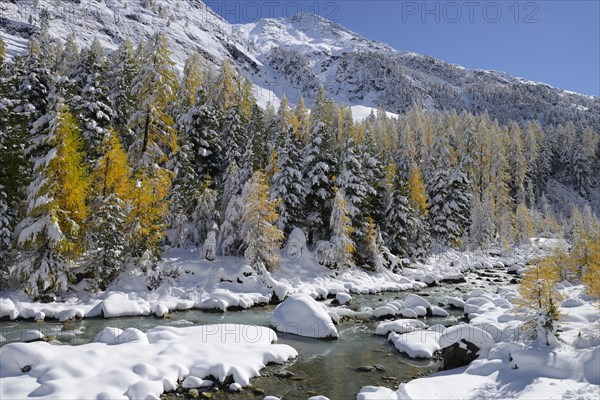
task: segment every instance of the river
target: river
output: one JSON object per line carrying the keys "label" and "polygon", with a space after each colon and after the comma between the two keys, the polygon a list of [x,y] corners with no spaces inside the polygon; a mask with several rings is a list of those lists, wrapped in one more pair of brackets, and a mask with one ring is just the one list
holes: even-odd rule
{"label": "river", "polygon": [[[299,352],[299,357],[285,365],[271,365],[261,371],[261,376],[252,380],[251,386],[240,393],[231,393],[225,390],[213,388],[212,399],[261,399],[265,394],[287,399],[304,399],[317,394],[326,396],[333,400],[354,398],[361,387],[370,385],[396,388],[398,384],[435,371],[439,368],[439,361],[411,359],[400,353],[388,342],[386,336],[376,336],[374,332],[378,322],[371,319],[369,311],[389,301],[407,296],[409,292],[390,292],[371,295],[355,295],[349,308],[354,311],[351,316],[343,317],[337,325],[339,340],[322,340],[305,338],[289,334],[279,333],[279,343],[289,344]],[[26,330],[37,330],[65,345],[77,345],[90,342],[100,330],[108,326],[122,328],[134,327],[144,331],[160,325],[185,326],[221,323],[247,324],[267,326],[274,306],[264,306],[242,311],[234,311],[223,313],[212,313],[196,310],[170,313],[167,318],[145,317],[135,317],[112,319],[93,319],[73,320],[62,323],[50,320],[39,323],[28,321],[0,321],[0,333],[5,339],[2,345],[20,340]],[[491,288],[495,285],[506,286],[512,277],[503,270],[497,270],[468,274],[466,283],[443,285],[424,289],[415,293],[425,297],[432,305],[446,304],[448,296],[459,297],[465,292],[479,288]],[[445,309],[451,314],[447,317],[428,317],[423,320],[430,325],[438,323],[448,326],[458,323],[462,316],[462,310]],[[176,399],[186,397],[179,393],[169,393],[162,396],[166,399]],[[289,371],[288,377],[281,377],[281,371]],[[370,371],[361,371],[358,367],[369,367]]]}

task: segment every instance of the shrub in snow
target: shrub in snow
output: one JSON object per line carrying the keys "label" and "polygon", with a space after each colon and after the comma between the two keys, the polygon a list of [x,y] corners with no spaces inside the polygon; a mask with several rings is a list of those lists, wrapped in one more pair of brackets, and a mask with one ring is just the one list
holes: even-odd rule
{"label": "shrub in snow", "polygon": [[290,296],[282,303],[277,306],[273,312],[270,323],[272,327],[279,331],[308,337],[319,338],[338,338],[338,333],[330,316],[327,311],[327,307],[305,294],[295,294]]}

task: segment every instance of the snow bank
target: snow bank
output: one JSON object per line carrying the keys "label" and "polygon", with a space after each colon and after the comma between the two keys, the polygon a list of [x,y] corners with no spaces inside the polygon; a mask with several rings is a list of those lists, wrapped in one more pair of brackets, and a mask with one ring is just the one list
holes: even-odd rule
{"label": "snow bank", "polygon": [[277,306],[273,312],[270,323],[277,331],[303,336],[317,338],[338,338],[339,336],[337,331],[325,305],[318,302],[311,297],[305,294],[296,294],[290,296],[282,303]]}
{"label": "snow bank", "polygon": [[223,382],[230,375],[240,386],[248,386],[250,378],[259,375],[259,371],[269,362],[280,363],[297,356],[297,352],[289,346],[276,344],[277,336],[271,329],[257,326],[225,324],[182,328],[162,327],[155,328],[145,333],[136,332],[138,340],[123,342],[118,339],[126,332],[114,329],[102,331],[101,339],[114,344],[97,342],[79,346],[52,345],[44,342],[7,344],[0,349],[0,376],[2,380],[0,387],[0,398],[49,397],[63,399],[97,398],[116,399],[141,399],[156,398],[164,392],[176,389],[178,380],[194,377],[199,380],[188,379],[188,384],[202,384],[201,379],[212,376]]}
{"label": "snow bank", "polygon": [[[464,296],[465,310],[469,312],[470,323],[444,328],[438,325],[430,327],[427,331],[416,331],[404,334],[390,333],[389,338],[399,350],[413,357],[428,357],[437,347],[442,348],[465,339],[481,348],[479,357],[468,366],[438,373],[400,385],[396,391],[381,387],[363,387],[356,398],[360,400],[408,399],[489,398],[534,398],[597,399],[600,388],[600,316],[597,302],[590,299],[580,285],[558,285],[566,300],[562,303],[559,325],[561,342],[555,346],[548,346],[530,341],[519,329],[523,317],[516,313],[512,304],[517,293],[511,288],[498,288],[498,293],[487,293],[477,290]],[[439,336],[435,336],[426,332],[436,332]]]}

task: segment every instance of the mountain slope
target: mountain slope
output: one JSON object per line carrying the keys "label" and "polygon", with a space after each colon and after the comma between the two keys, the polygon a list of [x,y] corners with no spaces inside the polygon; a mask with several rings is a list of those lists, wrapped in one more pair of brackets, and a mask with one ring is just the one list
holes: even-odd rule
{"label": "mountain slope", "polygon": [[311,14],[300,14],[289,18],[267,19],[244,25],[230,25],[200,1],[186,0],[101,0],[56,1],[46,0],[3,0],[0,4],[0,30],[7,39],[12,55],[23,51],[28,37],[39,29],[41,10],[48,10],[51,34],[64,39],[73,31],[81,44],[88,44],[97,36],[107,48],[115,49],[127,36],[135,42],[149,37],[159,29],[168,34],[175,60],[181,65],[190,52],[198,51],[210,66],[218,67],[224,58],[229,58],[251,77],[256,86],[256,95],[260,104],[276,103],[284,94],[293,102],[303,95],[309,102],[318,85],[324,85],[329,95],[338,101],[350,105],[372,107],[384,106],[395,113],[406,111],[415,104],[430,110],[465,110],[475,113],[486,112],[503,122],[537,119],[544,124],[557,124],[572,120],[579,126],[590,125],[600,131],[600,98],[576,94],[492,71],[470,70],[429,57],[395,50],[387,45],[367,39],[335,23]]}

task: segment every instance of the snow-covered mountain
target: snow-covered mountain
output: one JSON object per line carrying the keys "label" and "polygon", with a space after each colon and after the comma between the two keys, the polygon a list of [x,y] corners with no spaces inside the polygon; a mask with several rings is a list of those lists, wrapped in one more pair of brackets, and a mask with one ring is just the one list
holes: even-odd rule
{"label": "snow-covered mountain", "polygon": [[502,122],[538,119],[543,123],[557,124],[572,120],[578,125],[592,125],[600,130],[600,99],[557,89],[545,84],[525,80],[494,71],[470,70],[426,56],[396,50],[385,44],[369,40],[335,23],[312,14],[299,14],[290,18],[266,19],[243,25],[230,25],[199,0],[0,0],[0,29],[9,44],[9,54],[13,55],[23,51],[28,37],[38,30],[43,10],[48,10],[51,34],[64,39],[73,31],[82,45],[90,43],[95,36],[108,48],[116,48],[127,36],[135,42],[149,37],[160,30],[168,34],[175,60],[181,65],[191,51],[198,51],[209,65],[216,67],[227,57],[253,79],[259,103],[274,102],[285,95],[293,102],[303,95],[309,102],[317,86],[324,85],[329,95],[338,101],[350,105],[366,107],[384,106],[391,112],[403,112],[416,104],[428,109],[449,110],[454,109],[480,113],[485,111]]}

